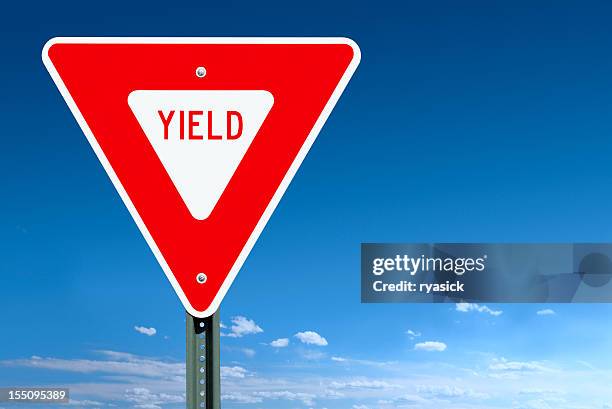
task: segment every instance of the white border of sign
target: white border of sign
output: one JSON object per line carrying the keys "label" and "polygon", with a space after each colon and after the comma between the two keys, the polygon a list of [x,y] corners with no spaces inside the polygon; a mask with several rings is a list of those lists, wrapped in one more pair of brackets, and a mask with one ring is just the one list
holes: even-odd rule
{"label": "white border of sign", "polygon": [[[355,42],[348,38],[338,37],[252,37],[201,37],[174,37],[57,37],[49,40],[42,49],[43,62],[94,151],[141,232],[187,311],[193,316],[203,318],[214,314],[249,254],[301,164],[359,64],[361,57],[360,49]],[[49,48],[55,44],[74,44],[77,43],[102,44],[346,44],[352,48],[354,53],[353,58],[301,148],[246,243],[210,306],[205,311],[197,311],[190,304],[161,253],[107,159],[50,59],[48,54]]]}

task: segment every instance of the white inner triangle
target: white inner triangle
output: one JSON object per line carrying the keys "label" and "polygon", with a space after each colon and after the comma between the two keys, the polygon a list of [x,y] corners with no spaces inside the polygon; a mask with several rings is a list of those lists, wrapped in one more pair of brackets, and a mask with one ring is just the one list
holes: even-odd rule
{"label": "white inner triangle", "polygon": [[273,96],[269,92],[261,90],[234,90],[230,91],[208,90],[136,90],[129,95],[128,102],[131,109],[182,198],[194,218],[201,220],[208,218],[229,182],[268,114],[274,102]]}

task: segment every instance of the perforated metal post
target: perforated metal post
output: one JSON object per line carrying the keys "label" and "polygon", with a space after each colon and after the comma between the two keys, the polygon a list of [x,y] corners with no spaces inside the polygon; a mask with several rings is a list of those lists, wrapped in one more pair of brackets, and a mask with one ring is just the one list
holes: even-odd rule
{"label": "perforated metal post", "polygon": [[218,312],[207,318],[196,318],[187,313],[186,315],[187,327],[186,382],[187,409],[220,409],[220,377],[219,322]]}

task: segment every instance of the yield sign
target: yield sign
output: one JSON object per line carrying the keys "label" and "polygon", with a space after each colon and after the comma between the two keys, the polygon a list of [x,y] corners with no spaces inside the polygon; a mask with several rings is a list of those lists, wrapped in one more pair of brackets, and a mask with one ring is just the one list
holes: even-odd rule
{"label": "yield sign", "polygon": [[360,53],[356,43],[344,38],[54,38],[43,48],[43,61],[99,159],[188,312],[197,318],[213,315],[359,63]]}

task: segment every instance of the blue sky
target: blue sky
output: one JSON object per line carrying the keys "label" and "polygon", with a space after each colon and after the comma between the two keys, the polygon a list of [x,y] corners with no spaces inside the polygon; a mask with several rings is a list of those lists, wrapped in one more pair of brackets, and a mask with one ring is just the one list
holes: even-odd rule
{"label": "blue sky", "polygon": [[[48,38],[59,35],[223,36],[228,35],[339,35],[352,37],[361,47],[363,61],[222,304],[221,317],[225,326],[222,350],[224,408],[284,408],[373,409],[390,407],[483,409],[609,408],[612,404],[611,305],[360,305],[359,250],[360,242],[609,242],[612,238],[610,177],[612,86],[612,6],[604,2],[556,2],[554,6],[527,2],[394,2],[216,3],[106,2],[88,3],[10,2],[0,16],[3,44],[0,168],[2,172],[0,298],[0,385],[70,385],[76,407],[109,407],[150,409],[183,407],[184,310],[40,61],[40,50]],[[152,336],[135,331],[136,326],[156,329]],[[272,341],[287,338],[287,347],[271,347]]]}

